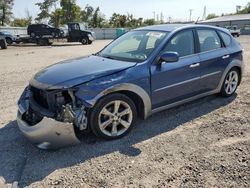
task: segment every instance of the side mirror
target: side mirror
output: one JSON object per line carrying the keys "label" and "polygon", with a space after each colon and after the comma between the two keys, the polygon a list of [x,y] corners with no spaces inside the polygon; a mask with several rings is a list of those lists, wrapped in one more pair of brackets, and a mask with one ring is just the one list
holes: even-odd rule
{"label": "side mirror", "polygon": [[166,62],[166,63],[170,63],[177,62],[179,59],[179,54],[176,52],[166,52],[162,54],[161,55],[159,61],[159,63]]}

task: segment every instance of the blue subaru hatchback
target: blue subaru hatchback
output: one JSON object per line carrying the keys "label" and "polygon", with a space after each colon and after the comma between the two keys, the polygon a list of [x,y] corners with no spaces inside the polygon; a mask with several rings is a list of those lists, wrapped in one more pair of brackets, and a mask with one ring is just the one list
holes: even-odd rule
{"label": "blue subaru hatchback", "polygon": [[224,97],[228,97],[234,94],[242,79],[243,65],[242,47],[230,34],[226,29],[201,25],[175,25],[171,24],[145,27],[133,30],[116,39],[101,51],[91,56],[66,61],[50,66],[39,72],[32,78],[28,87],[26,87],[18,102],[18,114],[17,119],[18,125],[23,134],[37,146],[42,149],[53,148],[79,143],[78,134],[83,131],[91,130],[96,135],[105,139],[115,139],[126,135],[131,129],[137,117],[144,119],[156,112],[166,109],[212,94],[219,93]]}

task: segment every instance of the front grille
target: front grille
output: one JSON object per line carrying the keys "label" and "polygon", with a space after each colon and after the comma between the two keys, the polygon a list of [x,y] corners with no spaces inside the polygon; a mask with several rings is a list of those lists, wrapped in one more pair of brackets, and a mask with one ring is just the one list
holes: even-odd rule
{"label": "front grille", "polygon": [[43,107],[47,109],[49,108],[48,101],[48,95],[46,91],[44,90],[39,89],[31,86],[30,89],[31,92],[34,100],[36,101],[36,103]]}

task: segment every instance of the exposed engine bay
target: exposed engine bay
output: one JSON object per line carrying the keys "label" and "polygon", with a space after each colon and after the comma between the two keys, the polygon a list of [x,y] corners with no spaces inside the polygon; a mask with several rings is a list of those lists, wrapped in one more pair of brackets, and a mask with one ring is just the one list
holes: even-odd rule
{"label": "exposed engine bay", "polygon": [[57,90],[47,91],[35,88],[31,86],[28,88],[29,92],[29,103],[30,107],[28,112],[26,113],[24,117],[26,121],[33,125],[37,123],[45,116],[51,118],[53,118],[58,121],[63,122],[72,123],[80,130],[85,130],[87,127],[87,123],[86,112],[85,108],[80,101],[77,101],[73,90]]}
{"label": "exposed engine bay", "polygon": [[[33,129],[29,132],[34,132],[30,135],[25,136],[32,139],[30,140],[39,147],[43,149],[54,148],[58,148],[57,144],[55,145],[47,140],[52,140],[54,143],[54,140],[62,135],[67,136],[67,135],[76,136],[77,135],[75,131],[82,131],[87,129],[87,109],[83,105],[80,100],[77,99],[74,94],[75,91],[71,89],[53,90],[44,90],[36,88],[32,86],[28,86],[24,91],[18,103],[19,110],[18,111],[18,123],[20,130],[25,129],[25,134],[27,134],[27,129]],[[37,137],[33,137],[34,134],[38,135],[42,134],[46,134],[44,138],[49,135],[53,133],[48,130],[44,131],[39,130],[34,128],[38,126],[38,125],[43,128],[47,126],[53,126],[55,124],[53,128],[55,135],[51,135],[49,139],[43,141],[47,144],[42,143],[38,143],[41,141]],[[77,138],[73,138],[72,143],[74,145]],[[62,132],[65,127],[65,134]],[[71,145],[70,143],[66,143],[66,145]],[[64,138],[65,141],[70,140]],[[50,123],[47,123],[49,119]],[[55,123],[51,123],[52,120]],[[42,126],[39,124],[44,124]],[[55,128],[58,127],[58,130]]]}

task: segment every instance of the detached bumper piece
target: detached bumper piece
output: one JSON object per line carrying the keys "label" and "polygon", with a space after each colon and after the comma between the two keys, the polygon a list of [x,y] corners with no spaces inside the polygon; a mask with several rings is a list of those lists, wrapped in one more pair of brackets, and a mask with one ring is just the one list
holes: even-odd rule
{"label": "detached bumper piece", "polygon": [[[26,88],[18,102],[18,108],[17,121],[19,128],[25,137],[28,139],[40,149],[57,149],[63,147],[73,145],[81,143],[80,142],[75,133],[75,128],[73,123],[68,122],[58,121],[50,117],[42,116],[38,115],[36,117],[35,113],[29,113],[34,109],[31,109],[30,102],[30,91]],[[27,114],[35,119],[31,122],[25,118]]]}
{"label": "detached bumper piece", "polygon": [[50,118],[48,118],[44,117],[42,121],[33,126],[31,126],[20,118],[18,116],[17,121],[19,128],[25,137],[27,138],[40,149],[57,149],[63,147],[73,145],[81,143],[80,142],[76,136],[75,134],[73,125],[70,123],[65,123],[56,121]]}

